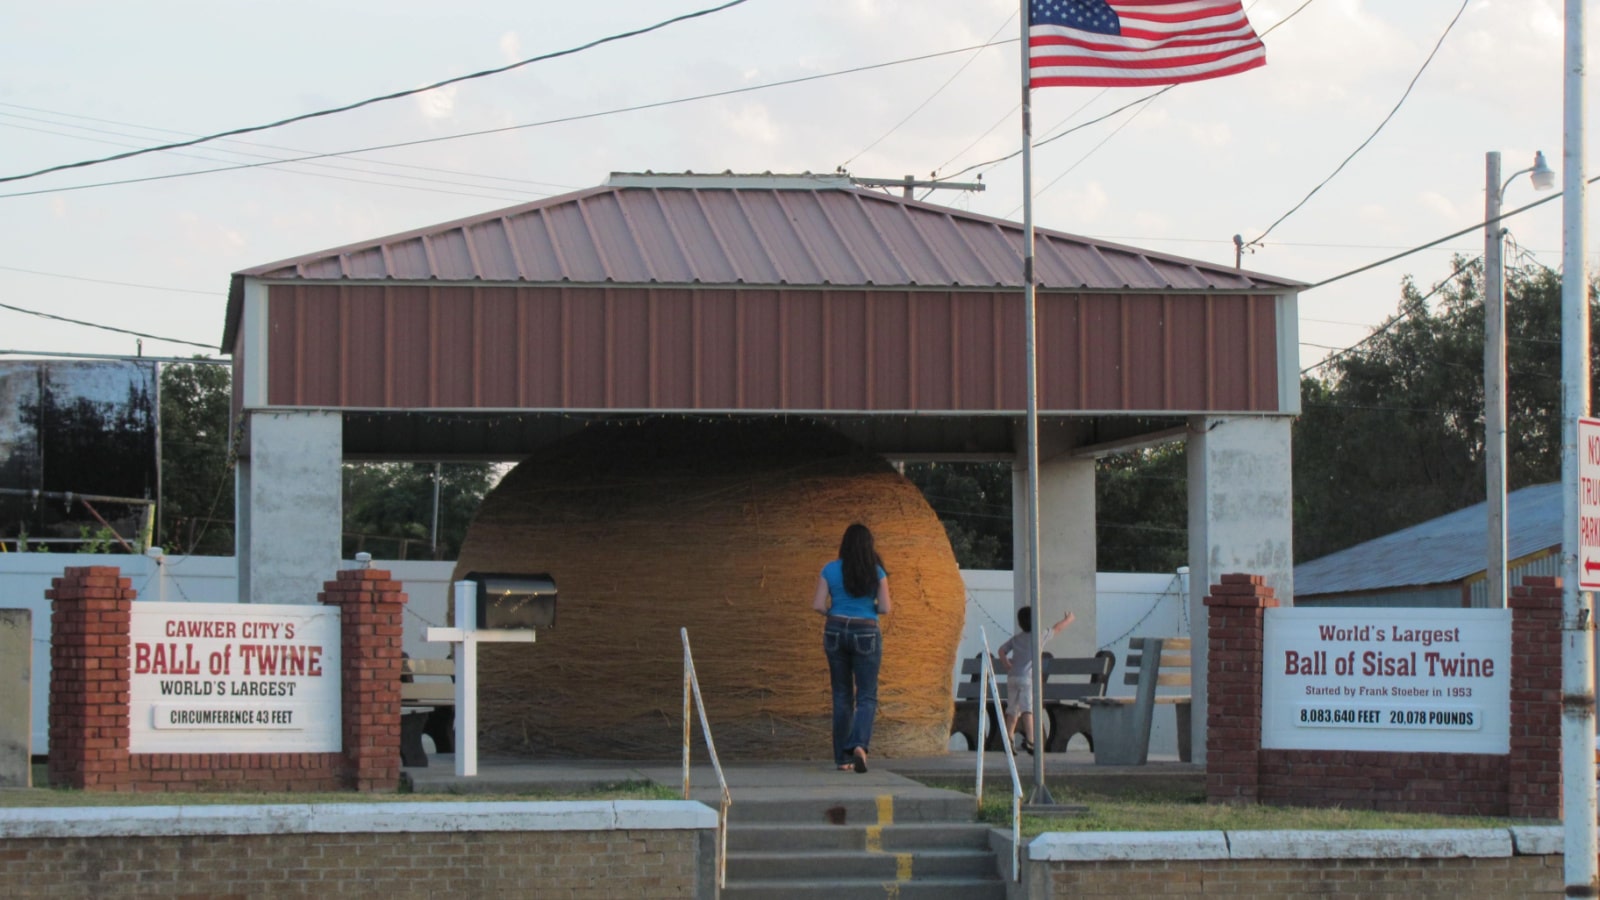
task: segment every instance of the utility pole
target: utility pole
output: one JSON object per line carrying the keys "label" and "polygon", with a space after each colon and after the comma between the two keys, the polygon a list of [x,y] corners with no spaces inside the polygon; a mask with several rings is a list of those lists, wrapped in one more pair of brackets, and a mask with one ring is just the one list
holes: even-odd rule
{"label": "utility pole", "polygon": [[986,188],[982,182],[954,182],[934,180],[919,180],[908,174],[899,179],[865,178],[851,177],[852,183],[867,187],[902,187],[904,199],[913,199],[913,191],[920,188],[935,189],[952,189],[984,192]]}

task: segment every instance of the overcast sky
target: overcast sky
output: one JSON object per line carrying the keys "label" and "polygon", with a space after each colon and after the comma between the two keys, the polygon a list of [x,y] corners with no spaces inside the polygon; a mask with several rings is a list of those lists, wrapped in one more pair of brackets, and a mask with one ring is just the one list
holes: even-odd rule
{"label": "overcast sky", "polygon": [[[1014,0],[752,0],[728,10],[519,70],[225,142],[0,184],[0,303],[217,347],[232,271],[593,186],[615,171],[830,172],[841,165],[859,177],[948,175],[1019,148],[1017,4]],[[569,48],[717,4],[719,0],[616,0],[612,3],[241,0],[57,1],[0,7],[0,177],[293,116]],[[1391,111],[1459,10],[1463,0],[1245,0],[1253,25],[1266,34],[1267,66],[1241,75],[1181,87],[1034,151],[1035,217],[1039,226],[1231,266],[1236,233],[1253,240],[1333,173]],[[1563,15],[1559,0],[1471,0],[1394,119],[1330,183],[1272,231],[1244,267],[1311,284],[1472,225],[1484,217],[1484,152],[1502,150],[1508,176],[1541,149],[1561,168]],[[1427,287],[1450,274],[1450,254],[1481,254],[1482,231],[1300,296],[1302,363],[1359,340],[1396,309],[1404,275]],[[0,350],[132,354],[136,338],[0,309]],[[1033,93],[1036,142],[1152,93],[1155,89],[1045,88]],[[986,192],[938,191],[930,201],[1021,221],[1020,163],[981,166]],[[525,124],[532,127],[316,161],[73,190],[69,188],[315,153],[331,153]],[[1560,199],[1508,222],[1515,241],[1535,262],[1561,266]],[[997,46],[761,90],[725,92],[990,44]],[[1506,190],[1506,209],[1540,198],[1524,176]],[[206,349],[146,339],[145,355],[185,355]],[[725,95],[636,112],[597,113],[715,93]]]}

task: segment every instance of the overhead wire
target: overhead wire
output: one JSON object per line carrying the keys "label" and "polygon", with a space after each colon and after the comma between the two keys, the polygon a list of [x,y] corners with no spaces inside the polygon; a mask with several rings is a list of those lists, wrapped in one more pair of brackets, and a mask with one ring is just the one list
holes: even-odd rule
{"label": "overhead wire", "polygon": [[0,308],[48,319],[149,339],[204,348],[208,350],[215,350],[214,344],[196,342],[125,329],[52,314],[0,302]]}
{"label": "overhead wire", "polygon": [[[931,94],[903,118],[878,138],[840,164],[839,169],[844,170],[857,158],[871,150],[898,130],[924,109],[975,61],[982,48],[975,52]],[[991,35],[984,46],[989,46],[1017,15],[1014,11],[1006,19]]]}
{"label": "overhead wire", "polygon": [[[1156,98],[1151,96],[1139,110],[1127,118],[1075,161],[1049,182],[1035,192],[1036,196],[1047,191],[1083,163],[1101,147],[1113,138],[1142,114],[1149,109],[1149,104]],[[1020,209],[1020,205],[1008,212],[1007,218],[1013,215]]]}
{"label": "overhead wire", "polygon": [[1253,240],[1247,242],[1242,246],[1260,246],[1260,242],[1280,224],[1303,207],[1325,186],[1329,183],[1358,155],[1370,144],[1405,104],[1412,91],[1439,51],[1445,41],[1465,11],[1471,0],[1463,0],[1461,7],[1450,21],[1394,106],[1371,133],[1327,176],[1315,186],[1297,203],[1284,213]]}
{"label": "overhead wire", "polygon": [[216,291],[211,291],[152,285],[55,273],[4,265],[0,265],[0,270],[15,272],[39,276],[59,278],[108,285],[178,293],[186,293],[216,297]]}
{"label": "overhead wire", "polygon": [[[728,89],[686,97],[553,118],[539,121],[345,150],[304,155],[275,162],[251,163],[151,176],[0,194],[0,199],[51,194],[102,187],[150,182],[190,176],[255,168],[332,157],[347,156],[408,147],[600,118],[612,115],[655,109],[821,80],[969,52],[992,44],[985,44],[953,49],[833,71]],[[1001,44],[1017,41],[1013,38],[997,42]]]}
{"label": "overhead wire", "polygon": [[[505,196],[454,190],[411,184],[389,182],[321,172],[314,172],[285,167],[275,170],[284,173],[362,184],[366,184],[506,202],[513,202],[527,197],[510,198]],[[71,134],[45,129],[0,122],[1,127],[58,135],[74,139],[118,146],[133,146],[122,142]],[[342,171],[371,174],[379,178],[400,178],[477,188],[477,186],[414,175],[387,174],[334,166]],[[232,162],[226,159],[194,153],[169,151],[169,155],[210,162]],[[275,161],[286,161],[266,154],[223,148],[216,148],[221,152]],[[506,191],[514,190],[537,197],[547,196],[547,194],[512,188],[490,187],[482,189]],[[332,164],[312,162],[306,165],[330,166]]]}
{"label": "overhead wire", "polygon": [[[1105,94],[1108,89],[1103,89],[1088,101],[1062,119],[1056,126],[1046,131],[1047,137],[1033,142],[1032,147],[1037,148],[1045,146],[1089,126],[1099,123],[1137,105],[1153,100],[1178,86],[1171,84],[1089,121],[1053,135],[1048,133],[1061,127],[1074,116]],[[977,169],[987,170],[1021,155],[1021,148],[1003,156],[968,166],[954,173],[934,180],[947,180],[955,178]],[[1305,0],[1298,7],[1282,19],[1260,33],[1262,39],[1292,19],[1309,6],[1315,0]],[[1071,166],[1075,168],[1090,154],[1086,154]],[[997,122],[985,134],[997,127]],[[1104,141],[1089,152],[1094,152]]]}
{"label": "overhead wire", "polygon": [[[1409,311],[1402,310],[1366,337],[1352,345],[1326,357],[1320,361],[1301,370],[1300,375],[1306,374],[1352,352],[1383,334],[1409,316]],[[1427,293],[1418,298],[1419,303],[1427,300],[1469,268],[1483,259],[1481,254],[1474,258],[1464,261],[1448,276],[1440,281]]]}
{"label": "overhead wire", "polygon": [[302,114],[255,126],[248,126],[105,157],[52,166],[27,173],[0,177],[0,183],[24,180],[55,172],[87,167],[157,152],[178,149],[224,138],[262,131],[316,118],[329,116],[475,79],[496,75],[535,63],[576,54],[602,45],[646,34],[685,21],[707,16],[743,4],[748,0],[729,0],[719,5],[684,14],[644,27],[603,37],[578,46],[525,59],[506,65],[445,79],[422,87],[398,91],[334,107]]}
{"label": "overhead wire", "polygon": [[[509,176],[480,173],[434,166],[379,159],[344,160],[354,166],[376,166],[423,171],[440,174],[534,186],[542,190],[567,191],[578,190],[580,186],[562,184]],[[0,107],[23,110],[41,114],[174,135],[197,136],[190,132],[60,111],[8,102],[0,101]],[[217,142],[301,154],[312,152],[303,149],[255,141],[225,139]],[[1,116],[88,130],[95,130],[70,123],[0,111]],[[124,133],[106,130],[104,133],[133,137]]]}

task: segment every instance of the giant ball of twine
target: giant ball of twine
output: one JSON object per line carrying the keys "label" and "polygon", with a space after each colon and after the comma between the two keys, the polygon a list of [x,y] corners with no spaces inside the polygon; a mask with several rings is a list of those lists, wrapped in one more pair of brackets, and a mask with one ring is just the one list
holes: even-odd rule
{"label": "giant ball of twine", "polygon": [[[884,649],[872,753],[892,757],[944,754],[951,712],[951,677],[965,610],[965,589],[943,527],[916,487],[887,464],[824,426],[807,422],[648,419],[638,423],[596,425],[543,449],[517,466],[486,498],[467,534],[455,573],[548,573],[560,591],[556,624],[539,630],[535,644],[480,644],[480,747],[509,755],[636,759],[676,757],[682,747],[684,650],[679,630],[686,628],[714,742],[723,759],[831,759],[831,695],[821,636],[823,621],[810,607],[820,568],[835,557],[845,527],[858,521],[872,529],[889,578],[894,611],[883,619]],[[693,743],[703,749],[698,718],[691,712]]]}

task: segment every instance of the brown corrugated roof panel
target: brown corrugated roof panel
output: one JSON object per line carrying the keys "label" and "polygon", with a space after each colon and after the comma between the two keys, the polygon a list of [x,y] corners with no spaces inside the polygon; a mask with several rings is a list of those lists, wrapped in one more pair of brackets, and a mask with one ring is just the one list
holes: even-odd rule
{"label": "brown corrugated roof panel", "polygon": [[[243,270],[234,275],[223,348],[230,350],[237,325],[244,277],[273,281],[456,282],[594,285],[671,285],[984,289],[1022,287],[1020,224],[853,187],[847,176],[618,175],[606,185],[465,219]],[[1038,228],[1036,232],[1036,270],[1039,288],[1087,291],[1157,291],[1275,293],[1303,286],[1297,282]]]}

